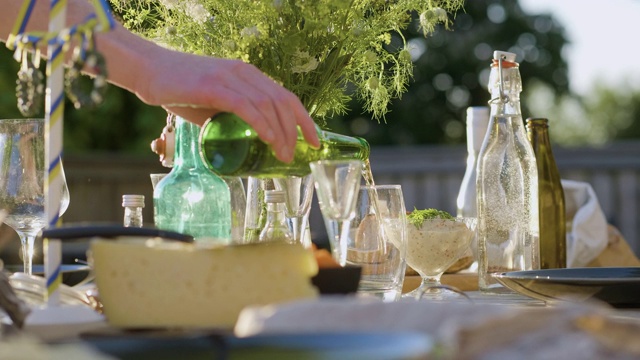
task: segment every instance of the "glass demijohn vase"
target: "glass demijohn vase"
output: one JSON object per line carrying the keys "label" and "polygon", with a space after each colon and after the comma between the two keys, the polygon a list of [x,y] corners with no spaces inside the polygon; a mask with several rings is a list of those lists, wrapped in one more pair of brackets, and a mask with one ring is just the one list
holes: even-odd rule
{"label": "glass demijohn vase", "polygon": [[547,118],[529,118],[526,125],[528,137],[532,145],[536,158],[538,172],[540,245],[540,265],[541,269],[566,268],[566,229],[565,198],[558,169],[553,154],[549,137]]}
{"label": "glass demijohn vase", "polygon": [[493,59],[488,87],[491,94],[490,106],[491,110],[489,128],[479,155],[477,171],[477,213],[478,223],[477,230],[479,273],[479,287],[481,291],[495,293],[510,293],[492,277],[493,273],[539,269],[539,249],[538,176],[534,152],[527,137],[520,108],[520,94],[522,87],[518,64],[515,60],[515,54],[506,52],[496,51]]}
{"label": "glass demijohn vase", "polygon": [[305,176],[311,172],[309,163],[318,160],[359,160],[366,161],[369,156],[369,144],[362,138],[351,137],[317,129],[321,145],[319,149],[312,148],[303,138],[299,131],[294,154],[294,159],[290,164],[278,161],[270,147],[259,139],[257,134],[250,126],[233,113],[221,113],[213,117],[204,124],[199,139],[202,154],[204,161],[210,169],[222,176],[230,176],[272,178],[286,175]]}
{"label": "glass demijohn vase", "polygon": [[207,168],[201,159],[198,150],[198,136],[200,128],[196,125],[177,116],[176,121],[176,144],[174,165],[170,173],[157,184],[154,190],[154,218],[155,224],[158,228],[193,235],[197,241],[204,240],[226,244],[230,242],[231,232],[231,208],[229,188],[221,178]]}

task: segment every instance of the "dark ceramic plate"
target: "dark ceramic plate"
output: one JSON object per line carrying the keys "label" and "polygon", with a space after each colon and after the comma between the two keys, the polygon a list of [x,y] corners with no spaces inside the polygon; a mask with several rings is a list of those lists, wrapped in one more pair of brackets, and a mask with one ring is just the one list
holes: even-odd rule
{"label": "dark ceramic plate", "polygon": [[[62,282],[69,286],[73,286],[85,280],[89,276],[91,268],[87,265],[81,264],[61,264]],[[4,266],[4,270],[12,273],[15,272],[23,272],[23,264],[15,265],[11,264]],[[40,264],[34,264],[32,269],[33,275],[44,276],[44,265]]]}
{"label": "dark ceramic plate", "polygon": [[358,288],[361,272],[361,267],[355,266],[345,266],[347,267],[335,268],[320,268],[318,274],[312,278],[312,282],[319,290],[322,295],[336,294],[351,294],[356,292]]}
{"label": "dark ceramic plate", "polygon": [[640,308],[640,267],[607,267],[605,268],[574,268],[508,272],[492,275],[503,285],[521,294],[544,301],[582,301],[594,299],[606,302],[615,307]]}
{"label": "dark ceramic plate", "polygon": [[162,237],[168,239],[185,242],[193,242],[193,237],[185,234],[153,228],[145,228],[127,227],[117,224],[73,224],[75,225],[52,228],[48,228],[41,231],[40,236],[46,238],[65,240],[73,240],[84,239],[98,236],[108,238],[123,236]]}

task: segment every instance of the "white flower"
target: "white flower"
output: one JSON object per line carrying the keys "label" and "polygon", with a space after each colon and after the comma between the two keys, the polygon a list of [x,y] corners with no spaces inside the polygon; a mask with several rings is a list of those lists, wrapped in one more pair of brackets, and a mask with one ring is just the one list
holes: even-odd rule
{"label": "white flower", "polygon": [[365,61],[370,64],[376,64],[378,59],[377,55],[374,51],[370,50],[366,50],[368,51],[365,51],[364,56]]}
{"label": "white flower", "polygon": [[231,51],[235,51],[236,49],[236,43],[232,40],[228,40],[230,39],[223,41],[223,43],[224,47]]}
{"label": "white flower", "polygon": [[374,90],[378,89],[380,84],[378,79],[374,77],[372,77],[367,80],[367,85],[369,88],[370,89],[376,91]]}
{"label": "white flower", "polygon": [[246,27],[241,30],[241,36],[246,37],[256,37],[256,38],[260,36],[260,32],[257,27],[258,26],[253,26],[251,27]]}
{"label": "white flower", "polygon": [[311,56],[310,56],[308,52],[302,52],[297,50],[293,57],[293,61],[292,72],[295,73],[306,73],[315,70],[318,66],[319,63],[317,59]]}
{"label": "white flower", "polygon": [[161,3],[168,9],[172,9],[176,8],[179,4],[180,0],[160,0]]}
{"label": "white flower", "polygon": [[207,21],[211,16],[211,15],[206,9],[203,5],[195,1],[189,1],[185,6],[185,13],[196,21],[196,22],[201,24]]}
{"label": "white flower", "polygon": [[436,23],[443,22],[443,23],[447,22],[448,18],[447,12],[443,9],[438,7],[429,10],[420,14],[420,18],[419,19],[421,26],[425,27],[429,27],[428,23]]}

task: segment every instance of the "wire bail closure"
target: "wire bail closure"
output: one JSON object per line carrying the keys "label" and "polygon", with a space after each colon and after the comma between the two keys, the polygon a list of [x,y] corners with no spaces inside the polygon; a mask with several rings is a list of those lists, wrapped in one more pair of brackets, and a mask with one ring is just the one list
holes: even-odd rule
{"label": "wire bail closure", "polygon": [[504,90],[503,66],[503,62],[506,58],[506,56],[505,55],[501,55],[498,60],[499,82],[498,87],[499,85],[499,89],[500,95],[499,100],[503,102],[503,103],[507,103],[509,102],[509,98],[506,94]]}

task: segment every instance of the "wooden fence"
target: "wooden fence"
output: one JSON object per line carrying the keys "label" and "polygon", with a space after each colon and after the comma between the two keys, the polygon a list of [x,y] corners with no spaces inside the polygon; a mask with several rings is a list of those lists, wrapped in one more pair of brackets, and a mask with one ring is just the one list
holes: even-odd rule
{"label": "wooden fence", "polygon": [[[146,195],[146,205],[144,212],[145,222],[152,226],[153,220],[152,188],[149,174],[169,171],[160,165],[155,156],[139,157],[116,155],[85,155],[81,156],[65,156],[64,167],[71,196],[70,206],[62,218],[66,223],[85,222],[122,222],[123,210],[121,206],[121,195],[130,193]],[[636,253],[640,255],[640,224],[637,220],[640,208],[640,141],[610,144],[600,148],[555,148],[554,152],[562,178],[589,182],[593,187],[609,222],[617,226]],[[402,184],[407,209],[432,207],[455,212],[455,202],[466,163],[466,148],[462,146],[423,146],[419,147],[381,147],[372,149],[371,164],[376,184]],[[310,225],[314,238],[323,239],[326,235],[319,208],[315,199],[311,212]],[[7,233],[5,225],[2,232]]]}
{"label": "wooden fence", "polygon": [[[554,153],[562,178],[588,182],[592,185],[609,222],[618,227],[636,253],[640,253],[640,224],[637,220],[640,209],[640,141],[610,144],[599,148],[555,148]],[[165,172],[169,170],[160,166],[155,157],[141,158],[117,156],[90,156],[74,157],[70,156],[65,159],[65,168],[72,199],[64,220],[69,221],[122,221],[121,195],[127,193],[138,193],[146,195],[145,221],[152,224],[152,190],[149,174],[153,172]],[[462,146],[422,146],[418,147],[380,147],[372,149],[371,164],[375,180],[380,184],[402,184],[407,209],[433,207],[455,212],[455,202],[466,164],[466,148]],[[315,236],[326,237],[319,209],[315,200],[311,217],[311,228]]]}

